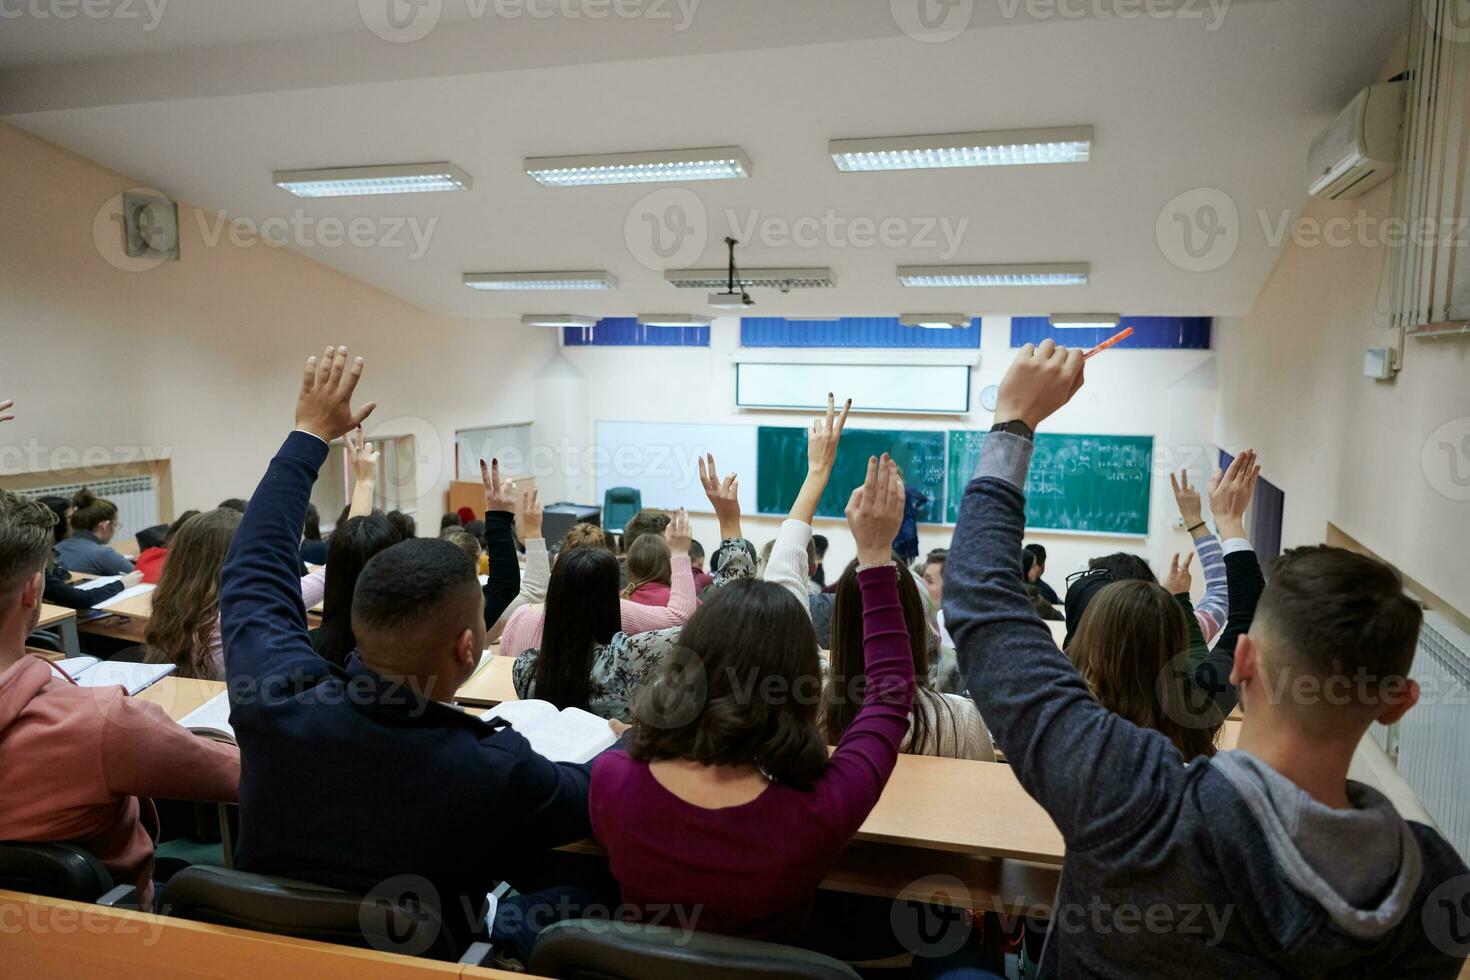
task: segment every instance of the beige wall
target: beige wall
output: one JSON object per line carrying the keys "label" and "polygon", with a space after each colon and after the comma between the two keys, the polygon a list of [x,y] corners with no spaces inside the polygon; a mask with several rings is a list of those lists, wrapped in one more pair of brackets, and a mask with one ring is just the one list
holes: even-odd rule
{"label": "beige wall", "polygon": [[[1221,378],[1218,442],[1230,450],[1254,447],[1262,453],[1263,475],[1285,490],[1284,546],[1321,542],[1332,522],[1458,608],[1470,612],[1470,338],[1407,342],[1403,372],[1393,383],[1371,381],[1362,374],[1364,349],[1394,343],[1380,311],[1386,303],[1387,285],[1380,280],[1387,249],[1355,241],[1345,246],[1288,244],[1250,315],[1220,323],[1215,334]],[[1354,202],[1313,202],[1304,212],[1305,219],[1355,218],[1361,209],[1369,227],[1389,214],[1391,182]]]}
{"label": "beige wall", "polygon": [[554,336],[501,320],[468,320],[433,316],[295,252],[258,243],[241,248],[224,235],[211,247],[187,204],[180,202],[182,261],[128,272],[119,232],[106,213],[94,236],[98,211],[117,210],[116,194],[139,183],[0,123],[0,219],[6,230],[0,237],[0,396],[16,399],[18,420],[0,429],[0,473],[142,456],[171,458],[176,507],[210,507],[226,496],[248,496],[272,451],[290,427],[303,358],[329,343],[347,343],[370,361],[361,395],[381,403],[373,422],[386,435],[416,434],[422,459],[420,521],[436,528],[445,488],[453,475],[453,432],[458,428],[529,420],[532,392],[516,382],[530,378],[554,350]]}

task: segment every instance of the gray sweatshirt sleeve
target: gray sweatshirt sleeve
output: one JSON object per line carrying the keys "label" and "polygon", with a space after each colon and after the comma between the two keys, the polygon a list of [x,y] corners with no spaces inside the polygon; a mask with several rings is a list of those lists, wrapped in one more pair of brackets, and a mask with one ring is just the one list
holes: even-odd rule
{"label": "gray sweatshirt sleeve", "polygon": [[1175,748],[1164,735],[1135,726],[1101,707],[1034,611],[1023,585],[1020,557],[1025,521],[1023,488],[1033,448],[1031,441],[1009,433],[990,433],[985,439],[976,476],[966,489],[946,568],[943,601],[945,622],[968,669],[969,692],[1025,789],[1049,812],[1072,850],[1118,841],[1141,826],[1177,793],[1186,771]]}

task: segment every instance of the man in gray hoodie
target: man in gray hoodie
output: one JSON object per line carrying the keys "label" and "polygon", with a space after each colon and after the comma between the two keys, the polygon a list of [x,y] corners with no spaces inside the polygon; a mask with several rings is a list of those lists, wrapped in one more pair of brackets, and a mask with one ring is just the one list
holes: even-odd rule
{"label": "man in gray hoodie", "polygon": [[1026,595],[1019,556],[1024,528],[1024,488],[1035,428],[1067,402],[1083,382],[1083,355],[1045,343],[1023,348],[1001,386],[993,429],[965,495],[946,569],[944,617],[969,672],[969,690],[1026,790],[1046,808],[1066,839],[1067,852],[1041,969],[1043,977],[1455,977],[1470,949],[1470,871],[1437,831],[1402,819],[1379,792],[1346,778],[1353,752],[1372,722],[1393,723],[1414,706],[1420,691],[1408,677],[1421,617],[1392,569],[1366,557],[1331,548],[1298,549],[1277,564],[1251,624],[1232,608],[1233,673],[1245,714],[1238,750],[1185,763],[1166,736],[1136,726],[1102,708],[1036,616]]}

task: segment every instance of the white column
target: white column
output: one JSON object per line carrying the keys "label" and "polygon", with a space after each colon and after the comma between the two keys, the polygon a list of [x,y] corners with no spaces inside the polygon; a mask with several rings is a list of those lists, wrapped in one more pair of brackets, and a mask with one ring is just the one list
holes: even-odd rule
{"label": "white column", "polygon": [[534,377],[534,421],[532,427],[532,467],[543,504],[559,501],[587,504],[600,504],[593,475],[588,468],[590,446],[588,381],[586,375],[558,351]]}

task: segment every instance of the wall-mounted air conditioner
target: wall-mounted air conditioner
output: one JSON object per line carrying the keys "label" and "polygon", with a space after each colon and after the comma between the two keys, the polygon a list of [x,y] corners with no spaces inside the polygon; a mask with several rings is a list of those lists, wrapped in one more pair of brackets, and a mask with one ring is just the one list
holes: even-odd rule
{"label": "wall-mounted air conditioner", "polygon": [[1336,199],[1357,197],[1391,176],[1398,161],[1407,87],[1401,82],[1386,82],[1364,89],[1311,146],[1307,171],[1309,192],[1314,197]]}

